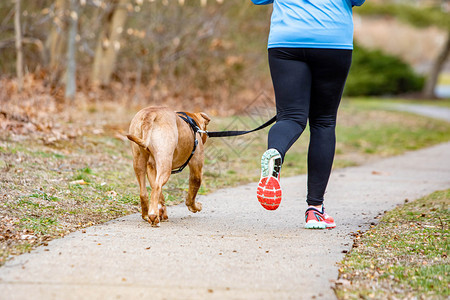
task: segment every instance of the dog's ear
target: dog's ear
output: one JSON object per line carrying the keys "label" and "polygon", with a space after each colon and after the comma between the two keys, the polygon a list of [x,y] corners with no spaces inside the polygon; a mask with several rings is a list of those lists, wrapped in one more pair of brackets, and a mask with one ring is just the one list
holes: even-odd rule
{"label": "dog's ear", "polygon": [[198,113],[202,116],[205,121],[205,125],[208,125],[211,120],[209,116],[205,113],[203,112]]}

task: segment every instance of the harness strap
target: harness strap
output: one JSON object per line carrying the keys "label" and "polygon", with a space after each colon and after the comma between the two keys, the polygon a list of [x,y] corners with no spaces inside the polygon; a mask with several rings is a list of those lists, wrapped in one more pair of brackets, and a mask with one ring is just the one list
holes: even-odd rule
{"label": "harness strap", "polygon": [[183,112],[177,112],[178,116],[182,119],[187,123],[189,124],[192,129],[194,133],[194,144],[193,149],[189,157],[185,163],[177,169],[171,171],[171,174],[176,174],[182,172],[184,169],[189,163],[191,159],[194,154],[198,144],[198,141],[196,133],[200,131],[200,129],[195,121],[185,113]]}

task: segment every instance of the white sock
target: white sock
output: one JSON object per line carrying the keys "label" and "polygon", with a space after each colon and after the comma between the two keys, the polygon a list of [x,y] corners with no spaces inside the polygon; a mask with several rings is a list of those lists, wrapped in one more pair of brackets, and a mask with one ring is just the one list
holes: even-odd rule
{"label": "white sock", "polygon": [[312,206],[308,206],[308,210],[310,208],[316,209],[314,210],[317,210],[323,214],[324,213],[323,206],[322,204],[321,209],[316,208],[318,207]]}

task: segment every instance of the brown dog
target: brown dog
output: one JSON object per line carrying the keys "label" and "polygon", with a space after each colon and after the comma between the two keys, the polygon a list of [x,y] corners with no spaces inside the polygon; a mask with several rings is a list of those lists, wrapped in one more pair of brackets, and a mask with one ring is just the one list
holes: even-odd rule
{"label": "brown dog", "polygon": [[[191,126],[174,112],[165,107],[148,107],[139,111],[131,121],[128,138],[132,141],[131,145],[132,149],[134,170],[139,183],[142,212],[142,218],[155,226],[159,226],[160,218],[164,221],[168,219],[162,188],[169,178],[172,170],[180,167],[187,161],[191,154],[194,146],[194,134]],[[188,195],[185,202],[189,210],[194,213],[202,210],[202,204],[194,201],[201,183],[204,158],[204,150],[203,146],[206,141],[207,135],[203,133],[195,133],[199,143],[188,165],[190,170]],[[201,130],[205,131],[210,119],[206,113],[185,113],[193,119]],[[145,178],[146,174],[151,185],[150,208],[149,213],[149,202]]]}

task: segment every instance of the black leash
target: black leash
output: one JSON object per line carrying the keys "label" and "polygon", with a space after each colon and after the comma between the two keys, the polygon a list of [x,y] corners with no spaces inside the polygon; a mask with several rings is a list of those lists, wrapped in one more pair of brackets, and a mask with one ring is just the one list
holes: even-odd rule
{"label": "black leash", "polygon": [[209,137],[224,137],[237,136],[247,134],[256,131],[260,130],[272,124],[277,120],[276,116],[272,117],[271,119],[260,126],[254,129],[246,131],[216,131],[212,132],[201,130],[196,122],[184,112],[177,112],[178,116],[190,125],[194,133],[194,146],[192,151],[189,157],[185,163],[177,169],[171,171],[171,174],[176,174],[182,172],[184,168],[188,165],[191,159],[194,154],[198,144],[197,133],[205,133]]}
{"label": "black leash", "polygon": [[271,119],[260,126],[252,130],[244,131],[217,131],[211,132],[207,131],[205,132],[208,136],[209,137],[226,137],[243,135],[249,133],[260,130],[270,125],[276,121],[277,117],[275,116],[271,118]]}

